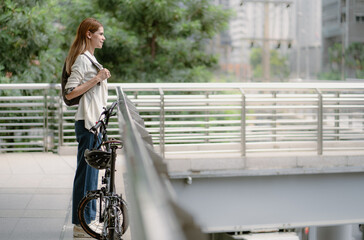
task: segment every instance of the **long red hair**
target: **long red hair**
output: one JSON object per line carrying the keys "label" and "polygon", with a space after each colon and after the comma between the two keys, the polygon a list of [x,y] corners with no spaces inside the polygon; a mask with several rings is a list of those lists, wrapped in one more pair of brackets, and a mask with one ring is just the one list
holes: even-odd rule
{"label": "long red hair", "polygon": [[87,32],[89,31],[92,33],[96,32],[99,28],[103,26],[100,22],[93,18],[87,18],[82,21],[78,27],[76,36],[70,49],[68,55],[66,59],[66,70],[69,75],[71,72],[71,68],[75,61],[77,57],[87,49],[88,45],[87,36]]}

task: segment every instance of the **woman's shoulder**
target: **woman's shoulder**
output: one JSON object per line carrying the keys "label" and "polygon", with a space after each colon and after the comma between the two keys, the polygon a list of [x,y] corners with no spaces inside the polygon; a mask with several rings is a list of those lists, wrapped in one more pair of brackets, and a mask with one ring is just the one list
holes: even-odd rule
{"label": "woman's shoulder", "polygon": [[86,67],[86,66],[88,62],[86,61],[89,61],[85,55],[81,53],[82,54],[78,55],[74,63],[74,66],[82,67]]}
{"label": "woman's shoulder", "polygon": [[78,63],[82,62],[86,62],[87,59],[88,61],[87,55],[86,57],[84,53],[80,53],[82,54],[78,55],[75,61],[75,63],[78,62]]}

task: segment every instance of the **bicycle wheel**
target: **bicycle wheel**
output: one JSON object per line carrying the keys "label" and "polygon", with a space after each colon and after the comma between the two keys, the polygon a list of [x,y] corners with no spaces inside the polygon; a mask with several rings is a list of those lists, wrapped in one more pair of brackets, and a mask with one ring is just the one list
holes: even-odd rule
{"label": "bicycle wheel", "polygon": [[[96,239],[102,239],[102,235],[104,227],[105,207],[105,203],[106,199],[104,197],[101,201],[101,195],[99,191],[94,191],[89,193],[80,201],[78,209],[78,216],[80,224],[87,234]],[[91,219],[86,219],[89,218],[91,209],[92,208],[94,213]]]}
{"label": "bicycle wheel", "polygon": [[[111,215],[107,209],[110,209],[109,204],[109,197],[103,197],[101,201],[101,195],[99,191],[94,191],[86,195],[81,201],[79,205],[78,212],[79,220],[82,227],[89,235],[96,239],[120,239],[127,229],[129,224],[127,207],[125,201],[121,198],[117,196],[116,214]],[[91,207],[96,207],[96,213],[93,219],[86,219]],[[105,226],[105,225],[110,225],[110,222],[116,222],[115,223],[114,226]],[[115,217],[110,221],[110,217],[113,215]],[[110,238],[110,235],[114,237]],[[112,234],[109,232],[112,231]]]}
{"label": "bicycle wheel", "polygon": [[128,228],[129,224],[129,220],[128,211],[126,203],[122,198],[118,196],[117,216],[116,220],[117,230],[117,231],[120,236],[120,237],[125,233]]}
{"label": "bicycle wheel", "polygon": [[119,240],[126,231],[129,225],[128,214],[127,206],[125,202],[120,196],[116,195],[114,195],[114,196],[110,198],[110,203],[107,208],[105,216],[105,224],[108,226],[105,226],[105,235],[106,239],[115,240]]}

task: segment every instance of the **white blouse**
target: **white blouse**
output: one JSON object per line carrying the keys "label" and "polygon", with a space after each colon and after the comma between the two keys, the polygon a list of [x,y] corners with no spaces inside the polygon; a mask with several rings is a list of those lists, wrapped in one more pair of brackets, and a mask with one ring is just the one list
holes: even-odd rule
{"label": "white blouse", "polygon": [[[107,104],[108,91],[107,86],[107,80],[103,80],[100,84],[97,84],[89,90],[81,97],[75,117],[75,121],[81,120],[85,120],[85,128],[89,130],[95,125],[99,118],[104,108]],[[76,87],[90,80],[96,76],[98,72],[97,68],[93,64],[87,57],[88,56],[98,63],[96,59],[90,52],[86,51],[84,54],[80,54],[71,68],[71,74],[64,89],[71,89]],[[87,53],[87,56],[83,55]]]}

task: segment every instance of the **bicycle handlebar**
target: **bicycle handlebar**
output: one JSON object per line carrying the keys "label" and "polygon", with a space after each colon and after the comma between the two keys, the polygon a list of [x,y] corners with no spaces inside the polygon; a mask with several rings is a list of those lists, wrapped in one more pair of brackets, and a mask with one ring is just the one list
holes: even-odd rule
{"label": "bicycle handlebar", "polygon": [[96,132],[99,127],[100,129],[100,126],[104,123],[101,121],[99,121],[95,124],[97,125],[95,125],[90,129],[94,132]]}
{"label": "bicycle handlebar", "polygon": [[[94,135],[95,136],[94,147],[93,147],[94,149],[96,145],[98,150],[102,143],[108,140],[107,135],[107,131],[106,129],[108,125],[109,119],[112,115],[113,117],[113,111],[117,104],[116,100],[115,102],[111,103],[113,104],[108,108],[104,108],[104,110],[101,114],[98,121],[90,130]],[[99,138],[99,134],[101,134],[101,143],[97,146],[97,139]],[[104,116],[103,118],[101,117]]]}
{"label": "bicycle handlebar", "polygon": [[[101,113],[100,117],[100,120],[90,129],[94,132],[95,132],[103,125],[105,129],[107,127],[109,120],[109,119],[112,115],[113,111],[117,104],[116,100],[115,102],[111,103],[113,104],[108,108],[104,108],[106,109]],[[104,119],[101,119],[101,118],[104,114],[105,115]]]}
{"label": "bicycle handlebar", "polygon": [[108,123],[110,116],[112,116],[113,111],[117,104],[117,101],[113,102],[109,109],[104,111],[108,112],[105,114],[106,121],[106,125],[108,125]]}

